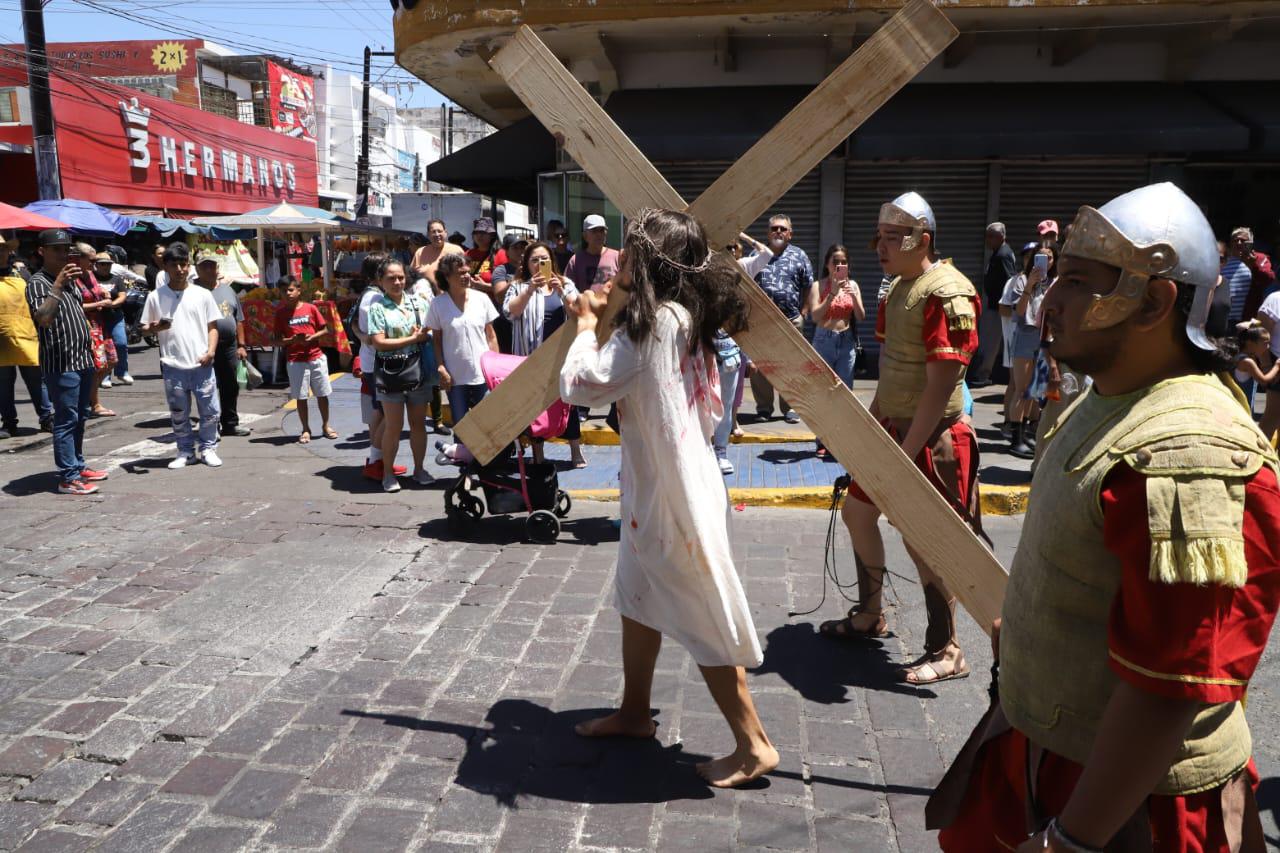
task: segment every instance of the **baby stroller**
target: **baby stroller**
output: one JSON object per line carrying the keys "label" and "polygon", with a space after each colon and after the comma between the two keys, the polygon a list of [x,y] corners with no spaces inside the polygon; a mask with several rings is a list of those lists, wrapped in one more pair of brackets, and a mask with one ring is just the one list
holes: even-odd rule
{"label": "baby stroller", "polygon": [[[444,492],[446,517],[453,523],[481,519],[487,510],[490,515],[507,515],[527,512],[526,531],[530,540],[541,542],[554,542],[560,533],[560,520],[569,514],[571,503],[569,495],[558,488],[558,477],[554,463],[535,463],[525,460],[518,439],[486,466],[473,459],[464,462],[460,476]],[[549,438],[559,436],[567,426],[569,415],[568,405],[558,400],[522,433],[531,438]],[[481,370],[489,389],[493,390],[523,361],[525,357],[488,352],[481,356]],[[459,450],[467,457],[471,456],[459,445]],[[477,490],[484,495],[483,501],[476,494]]]}

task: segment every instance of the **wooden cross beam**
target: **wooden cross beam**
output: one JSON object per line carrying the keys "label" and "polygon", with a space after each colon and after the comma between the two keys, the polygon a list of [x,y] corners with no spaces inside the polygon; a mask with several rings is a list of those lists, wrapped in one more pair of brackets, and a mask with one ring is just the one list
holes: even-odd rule
{"label": "wooden cross beam", "polygon": [[[739,233],[951,43],[958,31],[928,0],[911,0],[691,205],[687,204],[527,26],[489,60],[492,66],[624,215],[633,216],[645,206],[689,211],[706,225],[712,246],[731,243]],[[737,342],[877,504],[914,553],[939,575],[985,631],[999,614],[1008,576],[995,558],[757,284],[743,274],[738,285],[749,306],[749,328],[735,335]],[[572,317],[456,426],[456,435],[482,463],[492,460],[540,413],[558,398],[558,373],[577,330]],[[626,297],[615,287],[600,326],[602,336],[611,332],[607,319]]]}

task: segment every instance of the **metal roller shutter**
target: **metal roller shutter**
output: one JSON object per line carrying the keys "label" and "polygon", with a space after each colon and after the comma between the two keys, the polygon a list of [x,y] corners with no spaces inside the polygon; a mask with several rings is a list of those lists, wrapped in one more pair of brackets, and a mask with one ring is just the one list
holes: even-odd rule
{"label": "metal roller shutter", "polygon": [[1073,220],[1080,205],[1099,206],[1119,194],[1144,185],[1148,182],[1149,166],[1146,161],[1076,163],[1011,161],[1001,165],[998,219],[1006,224],[1008,241],[1017,253],[1025,243],[1038,239],[1036,225],[1046,219],[1055,219],[1063,229]]}
{"label": "metal roller shutter", "polygon": [[[869,355],[879,350],[874,337],[878,292],[882,274],[875,252],[868,244],[874,235],[880,206],[910,189],[920,193],[933,208],[938,225],[937,246],[944,257],[951,258],[958,269],[980,287],[986,222],[988,164],[984,163],[885,163],[851,163],[847,164],[844,206],[844,242],[850,252],[850,274],[859,282],[867,312],[866,320],[859,325],[859,336]],[[821,264],[821,255],[814,260]]]}
{"label": "metal roller shutter", "polygon": [[[814,169],[803,178],[763,215],[746,229],[751,236],[763,242],[767,237],[768,217],[774,213],[784,213],[792,219],[793,242],[808,254],[816,269],[821,260],[818,251],[820,204],[820,188],[819,169]],[[691,203],[731,165],[729,160],[679,163],[656,163],[656,167],[686,202]]]}

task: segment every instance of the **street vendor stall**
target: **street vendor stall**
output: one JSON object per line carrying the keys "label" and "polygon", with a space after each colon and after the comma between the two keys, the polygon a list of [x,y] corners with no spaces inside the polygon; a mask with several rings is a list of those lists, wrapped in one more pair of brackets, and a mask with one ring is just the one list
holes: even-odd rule
{"label": "street vendor stall", "polygon": [[331,272],[327,235],[344,224],[331,214],[311,208],[300,209],[287,203],[259,211],[236,215],[198,218],[192,221],[195,225],[235,229],[251,229],[257,232],[257,266],[259,270],[259,283],[266,287],[264,233],[283,233],[316,234],[321,247],[321,264],[325,291],[330,290]]}

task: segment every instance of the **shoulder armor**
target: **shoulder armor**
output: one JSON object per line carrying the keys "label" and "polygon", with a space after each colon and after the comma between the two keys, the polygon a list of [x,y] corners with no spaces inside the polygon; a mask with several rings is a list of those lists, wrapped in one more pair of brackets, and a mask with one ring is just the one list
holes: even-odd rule
{"label": "shoulder armor", "polygon": [[1149,421],[1116,442],[1110,453],[1121,458],[1133,469],[1148,476],[1173,476],[1184,477],[1205,476],[1247,480],[1266,464],[1277,468],[1277,455],[1265,437],[1254,425],[1232,417],[1230,412],[1209,412],[1198,406],[1166,412],[1159,420]]}
{"label": "shoulder armor", "polygon": [[911,309],[930,296],[938,298],[946,316],[949,329],[955,331],[975,328],[977,316],[975,302],[977,291],[971,282],[961,273],[948,263],[944,262],[920,278],[918,287],[908,298],[907,308]]}
{"label": "shoulder armor", "polygon": [[1249,576],[1242,535],[1246,481],[1265,465],[1276,468],[1277,456],[1257,427],[1229,402],[1224,408],[1207,409],[1199,404],[1169,411],[1156,421],[1149,421],[1118,441],[1111,452],[1146,477],[1147,517],[1152,542],[1148,578],[1163,583],[1216,584],[1233,588],[1243,587]]}

